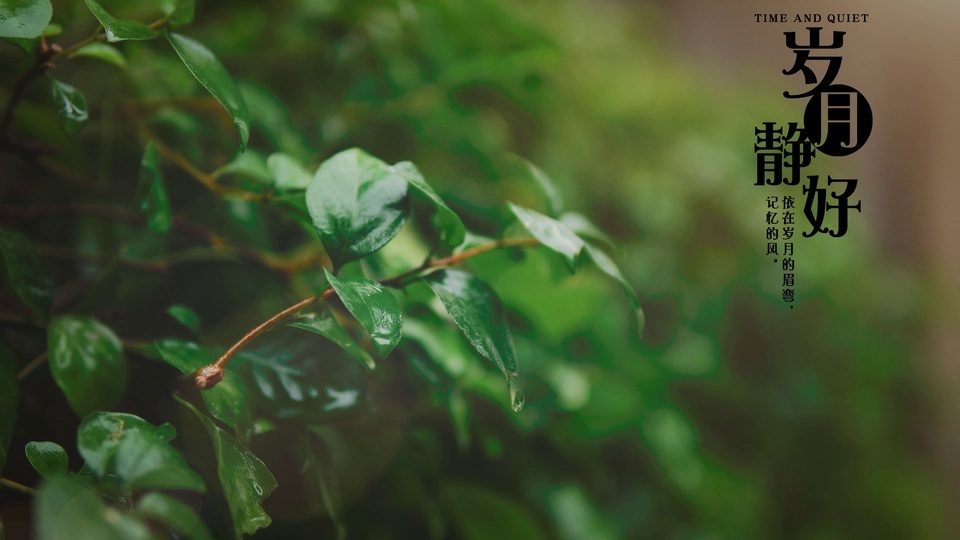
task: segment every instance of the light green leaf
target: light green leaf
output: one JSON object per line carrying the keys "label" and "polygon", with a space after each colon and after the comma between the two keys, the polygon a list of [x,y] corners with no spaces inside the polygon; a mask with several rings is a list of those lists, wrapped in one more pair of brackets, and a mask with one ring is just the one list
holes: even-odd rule
{"label": "light green leaf", "polygon": [[585,244],[585,249],[590,258],[601,271],[620,282],[636,313],[638,328],[638,334],[642,337],[643,332],[645,325],[645,316],[636,293],[633,287],[625,278],[614,261],[601,249],[589,244]]}
{"label": "light green leaf", "polygon": [[377,282],[363,278],[338,279],[325,270],[328,281],[347,308],[368,332],[375,352],[381,358],[385,357],[400,341],[403,325],[401,308],[394,295]]}
{"label": "light green leaf", "polygon": [[425,278],[426,283],[440,299],[446,310],[471,344],[480,354],[499,367],[509,381],[517,375],[518,365],[512,337],[507,323],[505,310],[500,300],[490,286],[476,277],[461,271],[447,269],[432,274]]}
{"label": "light green leaf", "polygon": [[170,230],[171,218],[168,198],[159,167],[159,154],[156,146],[153,141],[149,141],[146,146],[141,163],[139,180],[136,197],[138,210],[146,220],[149,227],[156,232],[164,233]]}
{"label": "light green leaf", "polygon": [[574,212],[567,212],[561,215],[560,220],[568,228],[578,236],[586,241],[593,241],[603,245],[611,249],[617,249],[617,243],[608,235],[582,214]]}
{"label": "light green leaf", "polygon": [[146,493],[138,502],[134,512],[139,517],[152,520],[162,524],[174,530],[188,540],[209,540],[213,538],[194,510],[179,500],[167,495],[157,492]]}
{"label": "light green leaf", "polygon": [[190,404],[176,396],[179,402],[191,410],[202,422],[210,435],[218,465],[218,475],[230,510],[237,537],[254,532],[269,525],[272,521],[261,506],[262,501],[269,496],[277,486],[276,480],[260,459]]}
{"label": "light green leaf", "polygon": [[181,324],[196,333],[200,332],[201,324],[199,317],[192,309],[187,306],[178,304],[167,307],[167,314],[176,320]]}
{"label": "light green leaf", "polygon": [[442,245],[449,248],[457,246],[464,242],[466,231],[465,227],[459,216],[453,212],[425,180],[420,172],[413,163],[405,161],[392,166],[397,174],[406,180],[413,189],[413,194],[426,200],[432,204],[434,208],[433,223],[440,235],[440,240]]}
{"label": "light green leaf", "polygon": [[0,334],[0,473],[2,473],[18,412],[18,390],[17,369],[13,352]]}
{"label": "light green leaf", "polygon": [[169,444],[176,436],[176,429],[169,422],[156,427],[136,415],[98,411],[88,416],[79,426],[77,446],[88,467],[101,479],[109,475],[116,475],[128,489],[158,488],[163,489],[179,489],[202,492],[206,489],[203,481],[187,464],[179,451]]}
{"label": "light green leaf", "polygon": [[241,141],[241,150],[245,150],[249,135],[250,117],[245,101],[237,86],[223,65],[209,49],[199,42],[186,36],[166,31],[166,37],[188,69],[201,84],[224,106],[231,116],[239,132]]}
{"label": "light green leaf", "polygon": [[30,308],[36,316],[45,319],[49,314],[52,305],[53,283],[45,269],[31,241],[21,232],[0,227],[0,274],[26,306]]}
{"label": "light green leaf", "polygon": [[99,59],[117,66],[121,68],[125,68],[127,64],[125,58],[121,52],[114,46],[99,42],[93,42],[82,47],[70,54],[70,58],[79,57],[86,57]]}
{"label": "light green leaf", "polygon": [[127,368],[119,338],[107,327],[92,318],[77,316],[62,316],[53,320],[48,329],[48,349],[50,370],[55,381],[65,394],[72,408],[81,418],[96,410],[110,409],[119,403],[125,393]]}
{"label": "light green leaf", "polygon": [[257,152],[251,150],[240,153],[229,163],[219,168],[213,172],[213,177],[218,178],[224,175],[240,175],[268,185],[273,183],[273,178],[267,166],[267,160],[263,155]]}
{"label": "light green leaf", "polygon": [[510,209],[528,231],[545,246],[560,254],[563,258],[571,272],[575,271],[578,263],[580,254],[584,248],[585,243],[562,223],[537,212],[509,203]]}
{"label": "light green leaf", "polygon": [[51,78],[51,86],[60,124],[67,137],[72,140],[80,131],[88,119],[87,103],[83,94],[73,86]]}
{"label": "light green leaf", "polygon": [[33,467],[43,478],[50,479],[56,476],[66,474],[68,470],[69,460],[67,453],[60,445],[52,442],[39,442],[31,441],[26,445],[25,450],[26,457]]}
{"label": "light green leaf", "polygon": [[272,177],[275,185],[279,189],[306,189],[309,185],[312,179],[310,173],[297,161],[292,157],[286,154],[278,152],[270,155],[267,161],[267,166]]}
{"label": "light green leaf", "polygon": [[287,326],[309,331],[325,337],[338,345],[354,358],[370,369],[375,367],[374,359],[368,352],[355,342],[351,336],[345,331],[327,310],[320,313],[312,313],[300,316],[288,322]]}
{"label": "light green leaf", "polygon": [[149,540],[154,538],[146,525],[138,519],[115,507],[105,504],[98,494],[77,480],[68,476],[62,476],[45,481],[35,499],[34,514],[34,524],[38,540],[66,540],[85,539],[108,540]]}
{"label": "light green leaf", "polygon": [[563,212],[564,204],[562,197],[559,191],[553,181],[547,174],[538,167],[524,158],[514,154],[509,154],[508,158],[513,161],[515,166],[519,169],[520,178],[530,182],[537,188],[544,202],[545,208],[548,215],[554,217],[558,216]]}
{"label": "light green leaf", "polygon": [[315,226],[336,270],[348,262],[362,258],[380,249],[398,233],[409,213],[407,190],[407,182],[382,161],[358,149],[354,148],[336,154],[321,165],[306,192],[307,205]]}
{"label": "light green leaf", "polygon": [[4,0],[0,5],[0,37],[24,39],[39,38],[52,17],[52,6],[50,0]]}
{"label": "light green leaf", "polygon": [[[208,409],[213,416],[241,433],[247,432],[251,425],[251,409],[248,397],[248,390],[239,376],[230,369],[224,378],[213,388],[201,392],[201,396]],[[195,343],[171,339],[166,339],[155,342],[156,348],[163,360],[185,374],[193,373],[198,369],[215,361],[220,353],[212,349],[201,347]]]}
{"label": "light green leaf", "polygon": [[118,19],[110,14],[98,3],[94,0],[85,0],[87,6],[91,12],[103,26],[108,42],[116,42],[126,40],[148,40],[155,37],[159,34],[142,22]]}

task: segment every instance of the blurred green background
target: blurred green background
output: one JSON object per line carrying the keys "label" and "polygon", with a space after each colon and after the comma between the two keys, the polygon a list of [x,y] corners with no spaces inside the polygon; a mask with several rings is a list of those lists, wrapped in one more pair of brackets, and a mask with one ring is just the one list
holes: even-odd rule
{"label": "blurred green background", "polygon": [[[763,255],[765,193],[754,188],[753,127],[763,121],[798,121],[801,109],[781,96],[783,77],[776,70],[698,63],[683,46],[685,17],[669,6],[646,2],[459,0],[199,1],[197,21],[184,32],[203,41],[241,82],[256,125],[249,147],[256,152],[284,151],[314,166],[341,149],[358,146],[389,162],[412,160],[476,233],[498,235],[505,199],[542,207],[537,191],[516,176],[511,153],[533,161],[557,182],[568,209],[585,214],[614,239],[624,273],[637,290],[647,319],[642,339],[635,338],[631,310],[617,285],[590,271],[571,276],[541,252],[489,254],[472,266],[517,314],[514,324],[527,404],[521,413],[511,412],[502,388],[479,375],[430,412],[378,430],[358,446],[389,446],[383,464],[343,477],[345,526],[351,538],[764,539],[946,539],[959,534],[948,500],[951,487],[933,457],[930,420],[939,412],[913,362],[923,349],[934,289],[916,267],[900,264],[877,238],[876,216],[854,215],[849,236],[798,241],[797,303],[792,311],[780,298],[778,269]],[[183,150],[208,171],[233,159],[236,136],[221,115],[165,104],[170,96],[206,96],[167,46],[124,42],[128,70],[84,60],[63,61],[56,76],[85,91],[94,118],[73,150],[59,157],[61,164],[97,177],[102,186],[135,172],[140,148],[124,117],[123,104],[132,98],[157,105],[156,130],[204,141]],[[314,538],[334,534],[325,517],[284,516],[280,492],[273,501],[274,524],[256,538]],[[277,248],[285,243],[261,221],[240,219],[244,204],[221,205],[213,210],[236,218],[230,233],[237,240]],[[59,137],[51,105],[36,95],[21,109],[20,132],[39,140]],[[65,28],[62,44],[86,37],[94,22],[82,2],[54,2],[54,20]],[[0,52],[1,80],[12,81],[28,62],[16,48],[5,47]],[[175,205],[198,216],[209,209],[188,188],[173,188]],[[128,18],[151,19],[136,3],[103,2]],[[860,164],[852,159],[831,161],[829,166],[858,175]],[[447,344],[449,356],[477,363],[461,344]],[[107,196],[127,202],[135,181]],[[10,156],[0,156],[4,172],[23,167]],[[170,184],[191,182],[171,172]]]}

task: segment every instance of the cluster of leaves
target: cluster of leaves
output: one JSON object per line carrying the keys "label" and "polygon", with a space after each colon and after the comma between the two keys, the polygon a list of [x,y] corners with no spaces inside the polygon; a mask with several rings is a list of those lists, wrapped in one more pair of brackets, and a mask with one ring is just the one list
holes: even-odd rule
{"label": "cluster of leaves", "polygon": [[[304,161],[281,151],[265,156],[247,147],[254,121],[239,87],[210,49],[192,38],[170,31],[194,20],[192,0],[158,1],[162,17],[149,24],[117,17],[94,0],[85,4],[100,25],[94,35],[65,50],[45,43],[60,30],[52,24],[49,0],[5,4],[0,35],[36,59],[32,69],[48,70],[56,57],[92,57],[124,68],[125,56],[113,43],[164,37],[193,76],[221,104],[239,130],[241,153],[210,175],[201,173],[154,131],[163,114],[140,121],[143,146],[137,190],[129,210],[151,239],[166,239],[180,222],[162,171],[165,158],[226,203],[256,201],[308,239],[293,249],[318,251],[317,262],[285,273],[311,295],[248,332],[228,353],[216,346],[217,339],[203,331],[209,321],[185,304],[169,304],[165,313],[194,335],[193,340],[154,335],[152,344],[127,342],[88,309],[67,309],[53,300],[64,280],[52,278],[33,241],[19,229],[0,227],[0,250],[5,288],[19,299],[24,323],[39,328],[11,330],[16,335],[46,334],[46,349],[33,364],[46,360],[53,380],[81,422],[75,433],[83,467],[70,474],[68,452],[55,442],[28,442],[24,454],[43,481],[35,502],[35,529],[39,538],[155,538],[160,531],[195,539],[252,534],[272,523],[262,504],[279,484],[252,447],[290,453],[302,465],[303,485],[319,494],[319,507],[344,533],[340,512],[350,437],[337,429],[343,419],[380,415],[394,403],[378,393],[374,381],[413,375],[428,383],[427,395],[436,395],[464,438],[468,430],[463,389],[494,394],[505,383],[513,411],[524,408],[518,360],[505,306],[484,279],[451,267],[493,250],[541,246],[559,255],[572,275],[584,259],[622,284],[636,312],[640,314],[637,295],[601,245],[613,243],[582,215],[563,212],[563,203],[550,179],[533,165],[515,157],[528,180],[543,193],[546,214],[509,202],[513,224],[499,240],[472,233],[409,160],[391,165],[355,147],[335,153],[310,174]],[[206,430],[216,469],[216,491],[190,465],[204,461],[171,444],[178,432],[169,421],[158,426],[134,414],[113,412],[141,382],[132,379],[128,355],[162,361],[189,377],[196,375],[201,401],[176,393],[173,398]],[[0,472],[4,465],[18,412],[19,382],[32,368],[17,373],[16,354],[1,340],[4,390],[0,413]],[[89,119],[88,101],[77,87],[49,77],[61,129],[73,141]],[[450,488],[454,516],[503,503],[464,489]],[[473,350],[503,373],[502,385],[492,384],[451,332],[457,327]],[[202,519],[192,502],[202,495],[205,504],[227,508],[229,517]],[[250,246],[246,250],[264,265],[270,259]],[[218,373],[212,383],[198,379],[209,368]],[[8,110],[12,116],[21,98],[14,90]],[[426,218],[405,229],[416,209]],[[378,379],[372,375],[385,364],[395,367]],[[172,259],[161,247],[153,257]],[[524,516],[518,527],[533,528]],[[298,443],[284,448],[290,436]]]}

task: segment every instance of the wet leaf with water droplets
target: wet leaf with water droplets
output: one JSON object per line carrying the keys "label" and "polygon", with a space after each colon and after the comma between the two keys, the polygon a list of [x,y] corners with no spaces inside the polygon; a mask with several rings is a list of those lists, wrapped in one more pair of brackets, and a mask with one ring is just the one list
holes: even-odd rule
{"label": "wet leaf with water droplets", "polygon": [[327,280],[337,293],[344,305],[357,319],[368,333],[373,347],[378,357],[382,358],[389,354],[400,341],[403,322],[401,308],[393,294],[377,282],[363,278],[351,278],[339,279],[326,271]]}

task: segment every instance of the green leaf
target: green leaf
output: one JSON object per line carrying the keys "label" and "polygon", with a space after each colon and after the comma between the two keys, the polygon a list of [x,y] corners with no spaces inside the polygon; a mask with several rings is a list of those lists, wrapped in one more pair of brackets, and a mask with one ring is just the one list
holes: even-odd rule
{"label": "green leaf", "polygon": [[[251,426],[251,409],[248,397],[248,390],[236,372],[228,370],[226,376],[213,388],[201,392],[201,396],[208,409],[213,416],[241,433],[246,432]],[[219,351],[201,347],[195,343],[171,339],[166,339],[155,342],[156,348],[163,360],[185,374],[193,373],[198,369],[214,362],[219,357]]]}
{"label": "green leaf", "polygon": [[155,37],[159,34],[142,22],[118,19],[110,14],[98,3],[94,0],[85,0],[87,6],[91,12],[103,26],[108,42],[116,42],[126,40],[148,40]]}
{"label": "green leaf", "polygon": [[73,86],[50,78],[53,97],[57,108],[60,125],[69,139],[73,140],[85,124],[88,118],[87,105],[84,95]]}
{"label": "green leaf", "polygon": [[453,518],[462,539],[467,540],[483,540],[494,538],[501,540],[530,540],[545,539],[546,535],[534,517],[521,505],[493,491],[481,487],[458,483],[448,483],[442,488],[441,497]]}
{"label": "green leaf", "polygon": [[275,186],[279,189],[306,189],[309,185],[312,179],[310,173],[297,161],[292,157],[286,154],[278,152],[270,155],[267,161],[267,166],[274,181]]}
{"label": "green leaf", "polygon": [[420,172],[413,163],[405,161],[392,166],[397,174],[406,180],[413,189],[413,194],[431,203],[435,209],[432,219],[434,225],[439,232],[441,244],[449,248],[460,245],[465,239],[466,229],[460,217],[452,210],[446,204],[425,180]]}
{"label": "green leaf", "polygon": [[206,428],[211,439],[218,465],[218,474],[231,514],[237,536],[252,534],[259,529],[266,527],[271,523],[271,519],[262,508],[261,502],[270,495],[277,486],[276,480],[260,459],[190,404],[176,396],[178,401],[196,414]]}
{"label": "green leaf", "polygon": [[194,21],[195,4],[195,0],[161,0],[161,8],[166,16],[167,25],[171,27],[179,27],[189,24]]}
{"label": "green leaf", "polygon": [[591,241],[601,244],[611,249],[617,249],[617,243],[608,235],[582,214],[574,212],[567,212],[560,216],[560,221],[565,225],[574,233],[586,242]]}
{"label": "green leaf", "polygon": [[18,407],[18,389],[17,369],[13,352],[0,333],[0,473],[2,473],[13,431],[17,419]]}
{"label": "green leaf", "polygon": [[221,167],[214,171],[212,176],[218,178],[224,175],[240,175],[268,185],[273,183],[273,178],[267,166],[266,158],[261,154],[252,150],[240,153],[229,163]]}
{"label": "green leaf", "polygon": [[349,354],[364,365],[371,369],[375,367],[374,359],[368,352],[355,342],[351,336],[346,332],[328,311],[324,311],[318,314],[314,313],[303,315],[292,320],[285,325],[312,332],[327,338],[338,345]]}
{"label": "green leaf", "polygon": [[87,417],[78,428],[78,448],[88,467],[101,479],[114,473],[130,489],[158,488],[163,489],[180,489],[201,492],[205,491],[204,482],[186,463],[179,451],[169,444],[176,435],[176,429],[168,422],[157,427],[137,416],[123,413],[95,412]]}
{"label": "green leaf", "polygon": [[508,381],[517,376],[518,366],[516,355],[504,308],[500,300],[490,286],[476,277],[461,271],[446,269],[427,276],[424,281],[440,299],[446,310],[471,344],[479,353],[501,369]]}
{"label": "green leaf", "polygon": [[363,278],[354,278],[338,279],[329,272],[325,270],[328,281],[347,308],[368,332],[375,352],[381,358],[386,357],[400,341],[403,325],[401,308],[394,295],[377,282]]}
{"label": "green leaf", "polygon": [[580,254],[584,248],[584,242],[561,222],[534,211],[520,207],[512,203],[508,203],[511,210],[529,232],[545,246],[562,255],[572,274],[576,269]]}
{"label": "green leaf", "polygon": [[31,56],[36,48],[40,41],[40,37],[32,38],[21,38],[5,37],[1,39],[18,47],[23,51],[26,56]]}
{"label": "green leaf", "polygon": [[367,405],[367,386],[363,368],[351,358],[347,357],[339,346],[317,335],[282,326],[260,337],[234,360],[244,371],[252,391],[262,409],[277,418],[296,420],[311,423],[324,423],[365,409]]}
{"label": "green leaf", "polygon": [[30,441],[25,448],[25,453],[30,463],[33,467],[43,478],[50,479],[56,476],[67,474],[69,463],[69,459],[65,450],[58,444],[51,442],[40,442]]}
{"label": "green leaf", "polygon": [[36,316],[46,320],[52,306],[53,284],[32,243],[25,235],[20,232],[0,227],[0,274],[26,306],[30,308]]}
{"label": "green leaf", "polygon": [[127,367],[119,338],[107,327],[92,318],[77,316],[62,316],[53,320],[48,329],[48,349],[50,370],[55,381],[65,394],[72,409],[81,417],[97,410],[110,409],[119,403],[125,392]]}
{"label": "green leaf", "polygon": [[586,243],[585,249],[589,257],[601,271],[620,282],[636,313],[636,318],[638,326],[638,334],[642,337],[645,325],[645,316],[636,293],[633,287],[625,278],[614,261],[601,249],[588,243]]}
{"label": "green leaf", "polygon": [[553,181],[547,174],[538,167],[524,158],[514,154],[508,154],[508,160],[513,161],[517,169],[519,169],[520,178],[531,183],[537,188],[544,203],[545,208],[548,215],[554,217],[558,216],[563,212],[564,204],[562,196]]}
{"label": "green leaf", "polygon": [[170,32],[165,32],[167,38],[170,43],[188,69],[201,84],[222,104],[231,116],[239,132],[241,141],[241,150],[245,150],[249,136],[250,116],[245,101],[237,86],[225,68],[212,52],[199,42],[186,36]]}
{"label": "green leaf", "polygon": [[45,481],[35,499],[34,522],[38,540],[62,540],[85,539],[110,540],[149,540],[153,538],[147,526],[138,519],[112,506],[105,504],[98,494],[77,480],[68,476],[62,476]]}
{"label": "green leaf", "polygon": [[114,46],[99,42],[93,42],[82,47],[70,54],[70,58],[81,57],[96,58],[115,65],[121,68],[125,68],[127,64],[125,58],[121,52]]}
{"label": "green leaf", "polygon": [[167,314],[184,326],[197,333],[201,330],[201,323],[199,317],[192,309],[187,306],[179,304],[172,305],[167,308]]}
{"label": "green leaf", "polygon": [[52,16],[52,6],[50,0],[4,0],[0,5],[0,37],[21,39],[38,38],[46,27]]}
{"label": "green leaf", "polygon": [[336,154],[321,165],[306,192],[307,205],[315,226],[336,270],[348,262],[362,258],[380,249],[398,233],[409,213],[407,182],[382,161],[358,149],[354,148]]}
{"label": "green leaf", "polygon": [[49,23],[44,29],[42,33],[43,37],[54,37],[63,34],[63,29],[61,25],[54,23]]}
{"label": "green leaf", "polygon": [[150,140],[146,146],[141,163],[139,180],[136,197],[138,210],[145,219],[149,227],[156,232],[165,233],[170,230],[171,218],[168,198],[159,167],[159,153],[154,142]]}
{"label": "green leaf", "polygon": [[137,503],[135,514],[140,517],[160,523],[174,530],[188,540],[209,540],[213,538],[194,510],[179,500],[167,495],[157,492],[151,492],[144,495]]}

